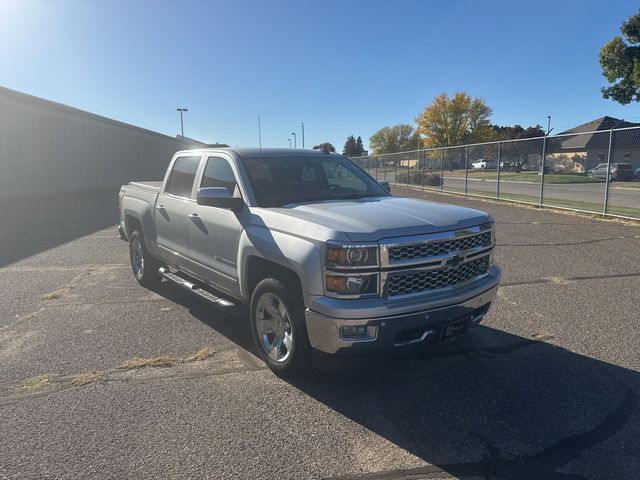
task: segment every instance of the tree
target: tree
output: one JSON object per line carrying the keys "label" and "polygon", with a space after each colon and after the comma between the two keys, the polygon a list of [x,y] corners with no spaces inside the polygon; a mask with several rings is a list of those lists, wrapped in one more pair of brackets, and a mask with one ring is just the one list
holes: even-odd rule
{"label": "tree", "polygon": [[622,25],[621,30],[622,36],[616,36],[604,45],[599,51],[599,60],[603,75],[611,85],[601,89],[603,98],[612,99],[623,105],[635,101],[640,101],[640,12],[626,19]]}
{"label": "tree", "polygon": [[492,109],[488,107],[482,99],[478,98],[473,99],[464,92],[457,92],[450,99],[444,92],[437,96],[433,100],[416,119],[418,126],[418,132],[424,137],[426,146],[433,147],[453,146],[467,143],[487,141],[491,139],[491,130],[489,126],[489,118],[492,113]]}
{"label": "tree", "polygon": [[532,138],[545,136],[545,132],[540,125],[531,126],[525,129],[518,124],[514,125],[513,127],[509,126],[500,126],[493,124],[490,127],[494,136],[493,140],[510,140]]}
{"label": "tree", "polygon": [[336,150],[334,146],[329,142],[325,142],[314,146],[313,149],[318,150],[325,150],[331,152],[335,152]]}
{"label": "tree", "polygon": [[344,146],[342,154],[348,157],[354,157],[358,155],[356,147],[356,141],[355,136],[352,135],[348,136]]}
{"label": "tree", "polygon": [[363,146],[363,142],[361,136],[358,136],[356,140],[356,156],[360,156],[364,155],[365,151],[364,147]]}
{"label": "tree", "polygon": [[373,134],[369,140],[369,144],[374,154],[392,153],[404,151],[415,150],[418,148],[418,134],[411,125],[405,124],[399,124],[391,127],[384,127]]}
{"label": "tree", "polygon": [[[524,165],[528,164],[531,158],[540,158],[542,142],[538,141],[510,142],[502,144],[502,150],[503,160],[512,164],[512,168],[517,172],[521,171]],[[546,133],[540,125],[531,126],[526,129],[517,124],[513,126],[504,126],[490,125],[495,140],[511,140],[535,138],[544,137]]]}

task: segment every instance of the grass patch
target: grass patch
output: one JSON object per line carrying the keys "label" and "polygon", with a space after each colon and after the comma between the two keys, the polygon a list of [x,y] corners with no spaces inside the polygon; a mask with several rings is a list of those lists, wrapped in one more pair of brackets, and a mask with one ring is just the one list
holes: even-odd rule
{"label": "grass patch", "polygon": [[[603,208],[603,203],[599,203],[579,201],[566,199],[557,199],[544,197],[543,206],[553,207],[556,206],[587,211],[596,214],[602,214]],[[609,204],[607,210],[607,214],[626,216],[640,219],[640,208],[622,207]],[[539,201],[539,197],[535,196],[507,193],[500,193],[500,199],[513,200],[537,204]],[[495,199],[495,197],[486,197]]]}
{"label": "grass patch", "polygon": [[[545,176],[545,183],[556,184],[585,183],[603,183],[602,180],[592,178],[585,175],[560,173],[547,173]],[[515,172],[506,170],[500,172],[500,181],[516,181],[530,183],[540,183],[542,177],[536,172]],[[468,170],[468,179],[497,180],[497,170],[483,171],[476,171]],[[444,171],[444,178],[448,177],[465,178],[465,170]]]}
{"label": "grass patch", "polygon": [[49,384],[49,374],[42,374],[22,381],[16,386],[16,390],[21,393],[32,393],[41,390]]}
{"label": "grass patch", "polygon": [[211,347],[205,347],[194,354],[186,357],[181,357],[163,356],[152,358],[135,358],[124,363],[118,366],[119,369],[131,370],[149,367],[169,367],[178,364],[190,363],[205,360],[211,357],[215,354],[215,350]]}
{"label": "grass patch", "polygon": [[64,287],[43,295],[42,298],[46,300],[50,300],[59,299],[65,295],[70,291],[67,287]]}
{"label": "grass patch", "polygon": [[128,370],[139,369],[149,367],[168,367],[178,363],[178,359],[174,357],[162,356],[161,357],[149,358],[139,358],[137,357],[126,362],[116,368]]}
{"label": "grass patch", "polygon": [[90,372],[79,375],[72,380],[71,379],[71,384],[75,386],[83,386],[94,382],[104,378],[103,374],[97,371]]}
{"label": "grass patch", "polygon": [[215,350],[211,347],[204,347],[194,354],[183,359],[182,363],[189,363],[197,361],[202,361],[207,359],[211,357],[215,354]]}

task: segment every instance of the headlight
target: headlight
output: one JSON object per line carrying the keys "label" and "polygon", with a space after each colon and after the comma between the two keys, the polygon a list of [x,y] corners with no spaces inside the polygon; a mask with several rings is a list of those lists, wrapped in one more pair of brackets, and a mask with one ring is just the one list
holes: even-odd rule
{"label": "headlight", "polygon": [[334,275],[329,272],[326,276],[326,291],[335,295],[346,296],[359,296],[369,294],[376,294],[378,286],[377,274],[361,275]]}
{"label": "headlight", "polygon": [[326,265],[332,267],[357,267],[376,266],[378,263],[378,251],[377,246],[347,245],[331,244],[327,244],[326,251]]}
{"label": "headlight", "polygon": [[350,298],[356,298],[369,295],[376,295],[378,291],[378,244],[346,244],[335,242],[328,242],[326,246],[325,265],[326,274],[325,281],[325,287],[327,295],[335,297]]}

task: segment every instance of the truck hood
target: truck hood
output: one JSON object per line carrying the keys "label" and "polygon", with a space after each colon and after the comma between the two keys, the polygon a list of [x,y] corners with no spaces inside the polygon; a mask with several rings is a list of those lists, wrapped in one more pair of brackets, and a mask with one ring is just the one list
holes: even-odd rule
{"label": "truck hood", "polygon": [[490,221],[490,217],[484,212],[452,205],[399,197],[377,197],[355,200],[326,201],[311,204],[293,205],[277,209],[281,213],[308,222],[320,225],[344,233],[353,241],[375,241],[385,238],[433,233],[443,231],[465,228]]}

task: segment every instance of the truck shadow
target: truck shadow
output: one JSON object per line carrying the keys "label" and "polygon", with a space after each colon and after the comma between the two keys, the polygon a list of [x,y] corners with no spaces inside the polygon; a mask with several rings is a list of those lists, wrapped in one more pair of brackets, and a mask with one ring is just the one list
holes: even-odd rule
{"label": "truck shadow", "polygon": [[[526,338],[481,325],[454,342],[423,352],[378,359],[358,369],[348,361],[337,362],[332,370],[315,370],[305,377],[285,380],[298,390],[432,466],[363,476],[368,479],[429,478],[443,471],[457,478],[521,479],[535,480],[601,478],[640,479],[640,451],[637,447],[637,434],[640,429],[638,402],[640,379],[637,372],[569,351],[553,344],[553,338]],[[205,303],[163,287],[157,292],[188,307],[192,315],[247,351],[255,353],[246,315],[229,316],[216,311]],[[367,445],[356,445],[364,454],[381,455],[386,452],[367,451]],[[341,446],[340,439],[335,439],[336,448],[355,448],[352,444]]]}
{"label": "truck shadow", "polygon": [[106,228],[111,226],[115,226],[118,222],[117,196],[118,188],[100,190],[89,193],[67,194],[63,196],[45,197],[15,201],[3,201],[0,210],[0,268],[28,257]]}

